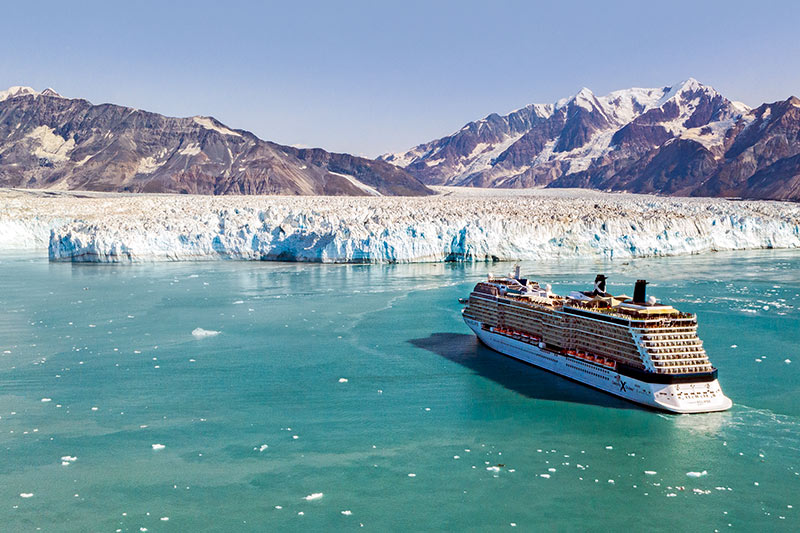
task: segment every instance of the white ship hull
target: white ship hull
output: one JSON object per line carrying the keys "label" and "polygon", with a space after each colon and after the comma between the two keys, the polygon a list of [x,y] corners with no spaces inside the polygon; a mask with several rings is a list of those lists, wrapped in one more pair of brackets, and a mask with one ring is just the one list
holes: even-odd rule
{"label": "white ship hull", "polygon": [[510,336],[490,330],[483,329],[481,322],[465,317],[465,322],[485,345],[503,354],[622,398],[649,407],[675,413],[698,413],[728,410],[732,404],[731,400],[724,395],[717,380],[699,383],[675,383],[665,384],[645,382],[619,373],[612,368],[541,348],[535,343],[515,339]]}

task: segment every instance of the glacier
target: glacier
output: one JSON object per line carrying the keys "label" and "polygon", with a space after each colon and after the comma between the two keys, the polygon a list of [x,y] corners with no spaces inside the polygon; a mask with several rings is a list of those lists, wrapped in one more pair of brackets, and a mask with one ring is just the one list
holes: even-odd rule
{"label": "glacier", "polygon": [[267,260],[336,263],[382,263],[517,260],[582,257],[623,258],[687,254],[727,250],[800,247],[800,204],[699,198],[680,198],[575,190],[487,190],[438,187],[438,196],[417,198],[379,197],[222,197],[179,195],[138,195],[0,190],[0,250],[47,250],[51,261],[114,263],[222,259]]}

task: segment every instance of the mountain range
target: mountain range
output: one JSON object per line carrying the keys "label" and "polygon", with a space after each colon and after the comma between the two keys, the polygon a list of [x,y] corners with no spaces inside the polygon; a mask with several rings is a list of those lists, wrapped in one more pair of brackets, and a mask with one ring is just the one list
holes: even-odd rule
{"label": "mountain range", "polygon": [[403,153],[385,155],[380,158],[408,171],[426,184],[510,188],[545,187],[572,187],[685,196],[741,197],[800,201],[800,99],[794,97],[754,108],[729,100],[711,87],[690,79],[672,86],[652,89],[634,88],[597,96],[585,87],[575,95],[552,104],[531,104],[504,116],[493,114],[467,125],[451,135],[419,145]]}
{"label": "mountain range", "polygon": [[50,88],[40,92],[26,86],[0,91],[0,187],[137,192],[221,194],[356,195],[433,195],[427,184],[502,188],[567,187],[685,196],[735,197],[800,201],[800,99],[794,97],[753,108],[726,98],[714,89],[691,78],[672,86],[652,89],[632,88],[598,96],[585,87],[573,96],[550,104],[532,104],[505,115],[493,114],[466,125],[452,135],[421,144],[404,153],[384,155],[375,160],[316,149],[295,148],[260,139],[248,131],[230,128],[209,116],[176,118],[113,104],[94,105],[83,99],[64,98]]}
{"label": "mountain range", "polygon": [[225,194],[354,195],[426,195],[434,193],[406,171],[386,162],[316,149],[300,149],[262,140],[249,132],[229,128],[212,117],[174,118],[114,104],[94,105],[85,100],[64,98],[50,88],[39,93],[30,87],[13,87],[0,93],[0,187],[9,187],[131,192]]}

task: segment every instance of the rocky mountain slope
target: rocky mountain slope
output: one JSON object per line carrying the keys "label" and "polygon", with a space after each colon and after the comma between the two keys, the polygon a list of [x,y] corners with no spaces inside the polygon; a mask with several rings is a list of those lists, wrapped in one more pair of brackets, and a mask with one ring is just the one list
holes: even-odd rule
{"label": "rocky mountain slope", "polygon": [[332,154],[320,149],[297,149],[261,140],[248,131],[231,129],[210,117],[175,118],[112,104],[94,105],[85,100],[64,98],[51,89],[39,92],[27,87],[13,87],[0,93],[0,187],[11,187],[130,192],[156,192],[216,194],[361,195],[427,195],[433,192],[405,171],[389,163],[341,154]]}
{"label": "rocky mountain slope", "polygon": [[689,196],[718,196],[800,201],[800,100],[794,97],[753,109],[728,99],[710,87],[691,79],[673,86],[655,89],[627,89],[596,97],[588,88],[554,104],[533,104],[503,116],[493,114],[477,122],[471,122],[452,135],[420,145],[404,153],[386,155],[381,158],[405,169],[428,184],[436,184],[515,188],[536,187],[576,187]]}

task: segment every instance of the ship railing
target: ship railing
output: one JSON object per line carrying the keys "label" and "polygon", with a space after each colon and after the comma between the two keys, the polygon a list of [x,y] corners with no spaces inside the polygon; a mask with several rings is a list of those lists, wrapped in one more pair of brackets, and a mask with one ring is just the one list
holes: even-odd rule
{"label": "ship railing", "polygon": [[704,354],[706,353],[703,348],[693,349],[687,347],[680,349],[668,349],[648,348],[647,350],[649,354],[653,356],[678,355],[685,355]]}
{"label": "ship railing", "polygon": [[686,366],[670,368],[666,369],[657,368],[654,370],[658,373],[690,373],[707,372],[711,371],[713,367],[710,365],[697,365],[693,366]]}
{"label": "ship railing", "polygon": [[642,335],[642,339],[646,341],[655,342],[664,342],[676,340],[689,340],[698,339],[698,338],[695,332],[689,333],[680,333],[678,334],[666,332],[664,333],[650,333]]}
{"label": "ship railing", "polygon": [[659,347],[662,346],[695,346],[702,345],[702,340],[696,337],[693,339],[687,339],[675,340],[671,338],[667,339],[657,340],[650,340],[643,337],[642,342],[647,346]]}
{"label": "ship railing", "polygon": [[711,364],[707,358],[686,358],[688,359],[672,360],[653,360],[654,366],[665,367],[672,367],[688,365],[700,365],[702,366]]}
{"label": "ship railing", "polygon": [[687,361],[691,360],[702,361],[708,361],[707,354],[703,353],[701,354],[681,354],[684,356],[674,355],[663,355],[651,354],[651,359],[654,361]]}
{"label": "ship railing", "polygon": [[703,346],[702,341],[690,343],[657,343],[659,344],[647,343],[645,340],[644,344],[648,351],[652,351],[657,353],[665,350],[680,349],[692,351],[695,349],[701,349]]}

